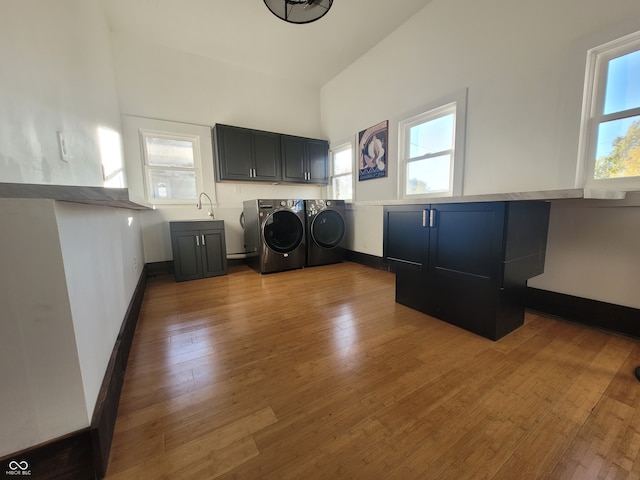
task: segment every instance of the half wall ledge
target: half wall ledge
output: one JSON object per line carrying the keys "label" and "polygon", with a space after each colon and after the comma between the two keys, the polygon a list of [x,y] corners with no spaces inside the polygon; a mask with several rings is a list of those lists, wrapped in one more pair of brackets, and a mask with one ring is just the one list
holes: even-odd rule
{"label": "half wall ledge", "polygon": [[151,204],[142,199],[134,198],[127,188],[109,188],[90,186],[37,184],[9,183],[0,183],[0,198],[9,198],[18,199],[22,198],[39,199],[47,199],[77,203],[129,209],[134,210],[146,210],[155,208]]}

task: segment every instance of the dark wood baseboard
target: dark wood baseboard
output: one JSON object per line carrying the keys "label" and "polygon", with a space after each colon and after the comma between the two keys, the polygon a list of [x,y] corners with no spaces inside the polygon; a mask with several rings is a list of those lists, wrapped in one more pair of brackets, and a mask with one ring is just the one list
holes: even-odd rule
{"label": "dark wood baseboard", "polygon": [[92,480],[105,477],[120,395],[127,362],[147,281],[148,273],[145,266],[132,297],[111,355],[98,397],[90,427],[70,433],[66,435],[6,456],[0,459],[0,473],[9,478],[15,476],[5,473],[11,471],[10,463],[14,461],[20,463],[26,461],[32,478],[47,480]]}
{"label": "dark wood baseboard", "polygon": [[[174,264],[172,260],[167,261],[153,262],[146,264],[148,277],[154,277],[159,275],[174,274]],[[228,267],[242,265],[246,264],[246,259],[242,258],[237,259],[227,259],[227,263]]]}
{"label": "dark wood baseboard", "polygon": [[146,264],[147,272],[148,277],[154,277],[159,275],[172,274],[174,273],[174,265],[172,259],[167,261],[153,262]]}
{"label": "dark wood baseboard", "polygon": [[141,275],[126,313],[109,362],[98,397],[91,424],[91,434],[93,446],[94,464],[98,478],[102,478],[106,473],[121,391],[127,363],[146,286],[148,275],[146,264],[144,270]]}
{"label": "dark wood baseboard", "polygon": [[[5,478],[14,478],[29,474],[28,478],[43,480],[95,480],[96,476],[92,452],[92,444],[90,428],[86,428],[12,454],[0,459],[0,474]],[[13,462],[17,462],[23,466],[25,461],[27,467],[24,471]]]}
{"label": "dark wood baseboard", "polygon": [[374,268],[381,270],[387,271],[391,271],[388,263],[381,257],[354,251],[346,250],[345,255],[346,260],[356,263]]}
{"label": "dark wood baseboard", "polygon": [[633,308],[544,290],[528,287],[526,297],[526,304],[527,308],[567,319],[575,322],[602,329],[634,337],[640,338],[640,309]]}
{"label": "dark wood baseboard", "polygon": [[246,258],[239,258],[229,259],[228,257],[227,262],[227,267],[235,267],[239,266],[244,265],[247,263]]}

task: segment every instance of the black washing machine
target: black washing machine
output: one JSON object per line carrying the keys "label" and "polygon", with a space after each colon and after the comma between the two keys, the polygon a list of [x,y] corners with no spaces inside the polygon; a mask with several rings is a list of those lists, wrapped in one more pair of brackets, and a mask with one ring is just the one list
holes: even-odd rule
{"label": "black washing machine", "polygon": [[345,253],[343,244],[346,234],[346,227],[345,204],[344,200],[305,200],[307,240],[307,257],[306,266],[324,265],[344,261]]}
{"label": "black washing machine", "polygon": [[243,202],[245,246],[247,253],[247,264],[259,273],[269,273],[305,267],[306,251],[305,220],[304,200],[280,199],[275,200],[257,199]]}

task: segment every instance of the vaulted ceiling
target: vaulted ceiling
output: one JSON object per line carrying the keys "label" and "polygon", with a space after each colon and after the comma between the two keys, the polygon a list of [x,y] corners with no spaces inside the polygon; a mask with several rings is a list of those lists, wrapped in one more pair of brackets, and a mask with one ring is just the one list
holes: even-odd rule
{"label": "vaulted ceiling", "polygon": [[292,82],[301,82],[320,87],[391,33],[428,4],[432,0],[334,0],[333,6],[325,16],[314,23],[299,25],[286,23],[272,14],[262,0],[101,0],[111,31],[136,36],[149,42],[185,52],[245,67]]}

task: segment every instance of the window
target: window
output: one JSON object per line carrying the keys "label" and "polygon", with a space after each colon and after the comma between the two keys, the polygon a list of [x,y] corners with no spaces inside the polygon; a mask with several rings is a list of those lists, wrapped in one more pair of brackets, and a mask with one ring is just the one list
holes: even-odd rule
{"label": "window", "polygon": [[588,51],[579,164],[586,165],[583,184],[587,188],[600,188],[636,190],[640,189],[640,32],[631,35]]}
{"label": "window", "polygon": [[144,154],[146,190],[146,195],[148,200],[155,203],[192,203],[196,201],[200,182],[200,157],[199,137],[145,131],[141,131],[141,135]]}
{"label": "window", "polygon": [[400,177],[401,186],[400,191],[403,197],[432,196],[449,196],[462,194],[462,181],[466,110],[466,91],[455,99],[399,123]]}
{"label": "window", "polygon": [[351,200],[353,197],[353,147],[351,143],[346,143],[332,150],[331,155],[331,182],[334,199]]}

